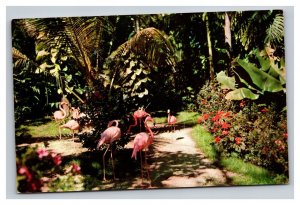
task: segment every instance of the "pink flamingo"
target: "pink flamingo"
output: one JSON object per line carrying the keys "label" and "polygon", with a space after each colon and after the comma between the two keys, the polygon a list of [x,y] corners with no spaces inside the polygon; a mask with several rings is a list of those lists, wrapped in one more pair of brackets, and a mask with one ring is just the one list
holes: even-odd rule
{"label": "pink flamingo", "polygon": [[171,131],[173,126],[174,130],[175,132],[175,126],[173,125],[175,125],[177,121],[176,117],[170,114],[170,109],[167,110],[168,116],[168,123],[171,127]]}
{"label": "pink flamingo", "polygon": [[[79,130],[80,128],[80,127],[79,123],[75,120],[71,120],[69,121],[65,124],[60,126],[60,128],[66,128],[71,130],[73,135],[73,138],[72,138],[74,142],[74,132],[75,130]],[[60,140],[61,138],[61,133],[60,135]]]}
{"label": "pink flamingo", "polygon": [[67,114],[65,110],[64,110],[62,106],[67,103],[64,102],[60,102],[59,107],[60,110],[54,112],[53,114],[55,121],[57,121],[61,120],[65,118]]}
{"label": "pink flamingo", "polygon": [[[142,181],[143,179],[143,171],[142,154],[142,150],[147,149],[149,145],[153,143],[154,137],[152,130],[148,127],[147,122],[148,121],[152,121],[153,123],[153,119],[149,116],[147,116],[144,122],[145,127],[149,134],[145,132],[142,132],[136,135],[136,136],[134,139],[134,143],[133,150],[131,158],[135,158],[136,159],[137,152],[140,152],[141,164],[141,171]],[[147,168],[147,151],[145,150],[145,164]],[[147,170],[147,172],[148,178],[150,182],[150,186],[151,186],[151,182],[148,169]]]}
{"label": "pink flamingo", "polygon": [[[112,143],[121,137],[121,131],[119,127],[118,126],[118,122],[117,120],[113,120],[108,123],[108,127],[101,135],[101,137],[97,145],[97,150],[103,143],[108,144],[108,146],[106,150],[103,155],[103,180],[106,181],[105,172],[105,156]],[[113,174],[115,180],[114,164],[113,160],[112,149],[111,150],[111,155],[113,170]],[[115,127],[111,125],[114,123],[116,123]]]}
{"label": "pink flamingo", "polygon": [[[66,104],[68,103],[64,102],[60,102],[59,104],[59,108],[60,110],[54,112],[53,115],[56,122],[62,121],[65,117],[66,119],[67,114],[64,108],[62,107]],[[59,126],[59,130],[60,140],[61,138],[61,131]]]}
{"label": "pink flamingo", "polygon": [[72,108],[72,118],[74,119],[78,119],[85,116],[87,115],[85,113],[81,113],[79,109],[80,108],[76,108],[72,107],[71,110]]}
{"label": "pink flamingo", "polygon": [[139,108],[138,110],[133,113],[134,123],[133,125],[130,125],[127,131],[127,133],[129,133],[131,129],[131,127],[135,127],[137,125],[137,121],[139,121],[140,127],[140,133],[141,131],[141,120],[145,117],[150,116],[150,114],[146,112],[145,112],[144,108]]}

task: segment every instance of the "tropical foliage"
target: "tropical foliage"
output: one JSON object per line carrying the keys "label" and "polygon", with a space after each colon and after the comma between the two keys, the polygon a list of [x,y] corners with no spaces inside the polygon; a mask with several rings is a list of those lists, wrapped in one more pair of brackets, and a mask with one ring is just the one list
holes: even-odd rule
{"label": "tropical foliage", "polygon": [[[284,38],[284,23],[283,12],[278,10],[246,11],[165,14],[113,16],[18,19],[12,20],[12,46],[15,117],[18,130],[31,120],[52,116],[62,98],[68,105],[68,111],[74,106],[86,115],[79,120],[80,126],[88,129],[78,135],[83,145],[93,152],[102,131],[107,128],[109,121],[118,119],[123,136],[114,146],[121,150],[131,140],[126,132],[128,125],[132,123],[132,112],[138,108],[144,108],[161,117],[162,110],[171,109],[175,114],[186,110],[196,112],[200,115],[198,122],[206,131],[212,134],[214,138],[207,150],[213,150],[218,157],[235,157],[284,175],[288,177],[287,137],[286,78]],[[40,150],[32,149],[17,154],[19,191],[40,191],[43,186],[41,179],[60,169],[53,159],[58,156],[50,150]],[[47,188],[55,190],[64,189],[63,184],[70,184],[77,171],[65,173],[69,177],[52,181]],[[45,167],[43,163],[53,164],[52,168]],[[29,168],[34,162],[39,162],[36,167]],[[72,118],[69,111],[68,119]]]}

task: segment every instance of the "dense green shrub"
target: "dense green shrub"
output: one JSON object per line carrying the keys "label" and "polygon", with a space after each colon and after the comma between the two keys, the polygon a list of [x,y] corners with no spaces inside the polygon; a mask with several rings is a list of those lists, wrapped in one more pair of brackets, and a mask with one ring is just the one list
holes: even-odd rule
{"label": "dense green shrub", "polygon": [[277,112],[276,104],[272,103],[269,105],[263,104],[259,104],[255,101],[248,100],[234,101],[226,100],[224,97],[226,93],[217,84],[206,84],[199,93],[198,98],[198,106],[199,112],[203,114],[199,117],[198,122],[204,125],[208,131],[212,133],[215,138],[213,143],[220,154],[224,156],[237,156],[256,165],[262,166],[274,171],[286,174],[288,174],[287,124],[286,119],[286,111]]}
{"label": "dense green shrub", "polygon": [[[128,128],[131,117],[130,107],[126,107],[125,101],[124,103],[122,96],[122,93],[113,93],[111,98],[105,91],[101,93],[97,91],[88,91],[87,94],[87,98],[86,103],[80,106],[80,111],[87,116],[80,118],[79,123],[82,128],[89,127],[89,130],[80,133],[79,137],[83,144],[83,146],[88,148],[92,150],[96,149],[97,144],[101,136],[101,133],[106,129],[109,122],[113,120],[119,120],[119,126],[121,130],[122,135],[120,139],[113,143],[118,149],[122,149],[129,141],[130,139],[126,132]],[[102,148],[106,147],[104,144]]]}

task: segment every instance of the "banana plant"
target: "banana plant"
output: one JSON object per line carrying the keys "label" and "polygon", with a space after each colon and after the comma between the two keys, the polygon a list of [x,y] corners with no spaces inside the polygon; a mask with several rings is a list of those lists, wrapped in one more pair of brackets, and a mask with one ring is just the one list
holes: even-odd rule
{"label": "banana plant", "polygon": [[[279,59],[273,55],[275,50],[268,46],[267,45],[263,51],[254,50],[254,53],[260,65],[259,69],[254,63],[249,62],[245,59],[236,59],[236,62],[246,71],[252,81],[248,82],[240,76],[236,70],[234,72],[236,76],[244,86],[237,88],[236,82],[234,77],[228,77],[223,70],[217,74],[217,81],[221,84],[221,88],[231,90],[227,93],[225,98],[229,100],[241,100],[245,98],[254,100],[258,99],[260,95],[264,95],[265,92],[286,92],[285,85],[286,84],[284,58]],[[254,84],[255,86],[250,85]]]}

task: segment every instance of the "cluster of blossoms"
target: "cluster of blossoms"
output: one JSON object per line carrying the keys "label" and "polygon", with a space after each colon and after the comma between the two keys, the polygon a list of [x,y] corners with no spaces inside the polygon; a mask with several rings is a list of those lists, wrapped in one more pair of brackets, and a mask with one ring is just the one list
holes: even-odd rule
{"label": "cluster of blossoms", "polygon": [[[37,192],[41,191],[41,189],[44,183],[43,177],[56,173],[57,169],[63,169],[59,166],[62,164],[62,156],[54,151],[50,151],[44,148],[33,149],[29,148],[29,150],[21,159],[17,159],[17,169],[18,181],[19,185],[18,187],[19,191],[24,192]],[[72,167],[72,172],[79,174],[80,172],[80,166],[73,162]]]}
{"label": "cluster of blossoms", "polygon": [[[209,113],[204,113],[203,115],[198,118],[198,123],[207,123],[210,128],[209,127],[209,131],[214,134],[215,138],[214,137],[214,141],[217,145],[221,141],[223,137],[225,137],[230,134],[230,130],[231,126],[230,122],[234,116],[235,115],[231,112],[217,111],[216,113],[212,112],[208,114]],[[241,144],[242,138],[240,137],[236,137],[235,139],[235,143],[238,145]]]}

